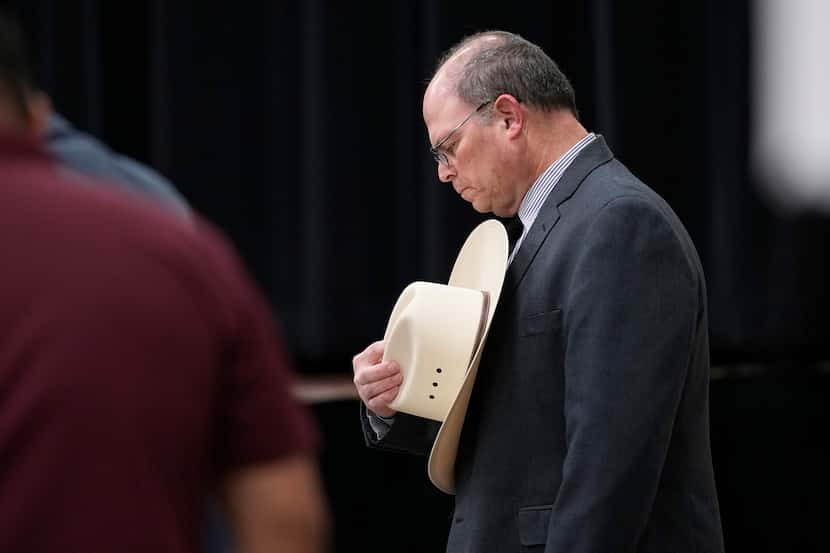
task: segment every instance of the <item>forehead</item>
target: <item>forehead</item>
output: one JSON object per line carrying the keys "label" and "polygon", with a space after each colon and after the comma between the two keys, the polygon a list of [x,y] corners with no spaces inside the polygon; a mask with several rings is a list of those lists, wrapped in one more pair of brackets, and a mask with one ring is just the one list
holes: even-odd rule
{"label": "forehead", "polygon": [[431,144],[437,143],[454,127],[460,123],[470,112],[476,106],[471,106],[461,100],[455,93],[454,86],[456,79],[460,78],[463,66],[484,44],[495,38],[485,36],[463,46],[451,57],[435,75],[426,90],[423,101],[423,116],[428,131]]}
{"label": "forehead", "polygon": [[431,144],[435,144],[439,141],[470,113],[470,106],[464,102],[450,89],[433,89],[431,84],[424,96],[423,105],[423,116]]}

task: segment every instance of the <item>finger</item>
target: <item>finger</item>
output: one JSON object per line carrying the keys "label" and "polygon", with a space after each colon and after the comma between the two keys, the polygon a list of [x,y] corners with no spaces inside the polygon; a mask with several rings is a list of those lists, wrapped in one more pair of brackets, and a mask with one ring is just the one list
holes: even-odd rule
{"label": "finger", "polygon": [[357,370],[354,377],[354,383],[358,386],[367,385],[400,373],[400,367],[395,361],[389,361],[363,368]]}
{"label": "finger", "polygon": [[367,402],[377,395],[387,390],[392,386],[398,386],[402,381],[402,375],[399,371],[393,374],[378,380],[373,380],[367,383],[363,384],[358,383],[356,377],[355,382],[356,389],[359,395],[365,402]]}
{"label": "finger", "polygon": [[383,340],[379,340],[374,342],[367,348],[367,352],[369,353],[370,357],[379,360],[382,358],[385,349],[385,345]]}
{"label": "finger", "polygon": [[366,397],[370,399],[370,400],[390,390],[390,389],[399,387],[402,381],[402,376],[400,372],[393,375],[368,385],[364,388]]}
{"label": "finger", "polygon": [[370,345],[364,350],[353,357],[353,369],[356,373],[361,368],[379,363],[382,358],[384,349],[384,341],[376,341]]}
{"label": "finger", "polygon": [[395,387],[377,396],[367,403],[367,407],[373,412],[382,416],[392,416],[396,412],[387,406],[388,404],[395,399],[399,391],[399,387]]}

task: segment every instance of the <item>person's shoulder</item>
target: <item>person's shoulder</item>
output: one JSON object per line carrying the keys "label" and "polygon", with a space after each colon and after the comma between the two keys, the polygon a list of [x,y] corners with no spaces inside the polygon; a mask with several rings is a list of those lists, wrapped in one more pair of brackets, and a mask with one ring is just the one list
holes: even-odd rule
{"label": "person's shoulder", "polygon": [[80,207],[88,221],[95,221],[108,235],[99,240],[107,240],[102,248],[126,266],[131,266],[167,283],[176,281],[183,285],[182,289],[215,318],[235,327],[241,315],[262,300],[246,269],[246,265],[224,233],[212,223],[194,212],[185,217],[143,199],[98,187],[75,190],[78,195],[84,193],[85,205]]}
{"label": "person's shoulder", "polygon": [[98,184],[96,178],[58,169],[58,176],[52,186],[41,190],[41,199],[53,206],[53,211],[66,214],[55,222],[69,228],[81,226],[90,230],[97,229],[95,240],[106,249],[117,249],[121,258],[134,257],[150,258],[179,269],[211,270],[235,262],[235,256],[226,238],[215,226],[194,212],[183,214],[165,208],[152,200]]}
{"label": "person's shoulder", "polygon": [[581,194],[577,196],[598,211],[602,210],[610,204],[638,206],[647,209],[654,209],[662,212],[671,211],[663,198],[620,161],[615,158],[604,164],[587,175],[580,187]]}
{"label": "person's shoulder", "polygon": [[96,137],[78,129],[57,113],[52,113],[43,141],[44,146],[60,164],[77,172],[94,178],[96,183],[121,188],[147,197],[176,210],[186,213],[189,208],[187,202],[169,180],[152,168],[129,157],[114,151]]}

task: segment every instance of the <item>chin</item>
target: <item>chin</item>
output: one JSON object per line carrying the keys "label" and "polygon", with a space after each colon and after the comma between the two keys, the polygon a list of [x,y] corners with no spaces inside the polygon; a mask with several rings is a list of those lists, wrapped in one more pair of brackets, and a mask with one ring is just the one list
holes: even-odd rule
{"label": "chin", "polygon": [[467,200],[475,211],[482,214],[492,212],[492,207],[489,202],[487,202],[485,198],[475,196]]}

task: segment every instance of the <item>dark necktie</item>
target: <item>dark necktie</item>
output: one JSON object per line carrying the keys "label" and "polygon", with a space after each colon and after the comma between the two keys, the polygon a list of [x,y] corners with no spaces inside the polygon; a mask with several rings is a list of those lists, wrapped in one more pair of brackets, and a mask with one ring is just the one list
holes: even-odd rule
{"label": "dark necktie", "polygon": [[508,236],[509,250],[509,254],[511,254],[518,240],[521,236],[523,231],[523,225],[518,215],[517,215],[503,221]]}

